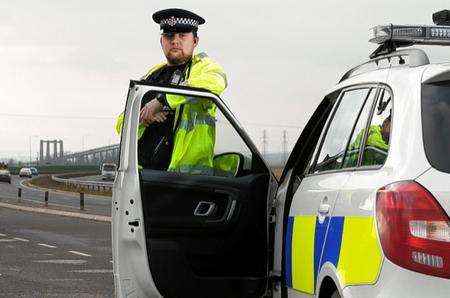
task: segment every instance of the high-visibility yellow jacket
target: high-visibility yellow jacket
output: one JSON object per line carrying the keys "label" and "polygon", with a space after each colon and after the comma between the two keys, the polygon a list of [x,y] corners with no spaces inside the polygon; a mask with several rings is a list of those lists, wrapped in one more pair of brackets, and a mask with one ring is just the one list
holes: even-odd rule
{"label": "high-visibility yellow jacket", "polygon": [[[380,165],[384,164],[389,148],[389,144],[383,139],[382,134],[382,129],[380,125],[371,125],[369,129],[368,137],[366,143],[366,148],[363,157],[363,165]],[[359,154],[359,149],[362,145],[362,141],[364,137],[364,130],[361,130],[358,134],[355,140],[349,147],[349,152],[352,152],[346,158],[344,165],[345,168],[350,165],[355,166],[357,162]]]}
{"label": "high-visibility yellow jacket", "polygon": [[[168,170],[170,171],[197,174],[204,174],[213,175],[213,162],[215,138],[216,107],[211,100],[190,97],[186,96],[171,94],[166,94],[166,100],[169,107],[175,110],[175,124],[179,122],[175,132],[174,143],[172,155]],[[187,78],[179,85],[206,89],[218,95],[222,93],[227,86],[227,81],[226,76],[221,66],[215,62],[204,53],[201,53],[193,56],[188,78]],[[120,135],[123,124],[123,113],[118,116],[116,124],[116,131]],[[166,65],[166,63],[156,65],[149,70],[143,79],[147,78],[153,73]],[[138,137],[141,137],[146,127],[139,126]]]}

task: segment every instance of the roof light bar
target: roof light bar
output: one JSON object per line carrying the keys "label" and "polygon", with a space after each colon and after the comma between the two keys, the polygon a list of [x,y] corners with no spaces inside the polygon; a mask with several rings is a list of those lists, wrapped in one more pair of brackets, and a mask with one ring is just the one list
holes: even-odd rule
{"label": "roof light bar", "polygon": [[374,27],[370,31],[369,41],[373,43],[382,44],[387,42],[391,42],[398,46],[402,46],[414,44],[435,45],[450,45],[450,26],[438,26],[396,25],[390,24],[388,25],[382,25]]}

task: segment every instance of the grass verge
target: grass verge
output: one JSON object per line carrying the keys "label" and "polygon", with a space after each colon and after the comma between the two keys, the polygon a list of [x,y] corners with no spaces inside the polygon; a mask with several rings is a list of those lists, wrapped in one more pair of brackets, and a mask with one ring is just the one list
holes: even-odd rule
{"label": "grass verge", "polygon": [[64,183],[53,181],[51,175],[41,175],[32,179],[27,182],[33,186],[50,189],[55,190],[65,191],[78,193],[83,192],[86,194],[98,195],[107,196],[112,196],[111,190],[95,190],[72,186],[66,185]]}

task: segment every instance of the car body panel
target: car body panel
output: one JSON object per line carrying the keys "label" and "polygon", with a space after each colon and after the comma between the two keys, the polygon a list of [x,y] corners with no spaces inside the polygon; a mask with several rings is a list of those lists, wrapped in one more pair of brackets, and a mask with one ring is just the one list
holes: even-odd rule
{"label": "car body panel", "polygon": [[444,181],[450,181],[450,174],[439,171],[433,168],[431,168],[415,179],[415,180],[427,189],[434,197],[439,203],[442,208],[443,208],[447,215],[450,215],[450,183],[441,183]]}
{"label": "car body panel", "polygon": [[[329,247],[324,249],[325,254],[323,255],[322,250],[325,244],[326,235],[330,225],[331,229],[335,229],[336,234],[342,231],[342,219],[336,219],[331,220],[335,202],[340,190],[349,177],[349,173],[333,173],[327,174],[323,174],[308,176],[303,179],[297,191],[295,192],[289,215],[286,237],[286,280],[287,286],[299,291],[309,294],[313,294],[316,290],[315,286],[318,273],[323,263],[329,261],[337,263],[336,252],[339,242],[330,240],[327,243]],[[328,214],[319,213],[319,209],[321,205],[328,205],[330,209]]]}
{"label": "car body panel", "polygon": [[[121,137],[120,164],[112,190],[113,195],[112,214],[112,237],[113,271],[116,297],[162,297],[156,288],[149,268],[144,230],[141,225],[134,227],[132,232],[129,223],[130,219],[139,223],[143,223],[143,210],[140,198],[140,191],[137,160],[137,150],[131,150],[137,143],[137,134],[132,132],[137,131],[138,121],[138,114],[132,110],[139,110],[140,104],[137,98],[142,97],[143,93],[142,89],[130,87],[126,103],[125,116],[130,120],[124,122]],[[125,217],[124,212],[128,212],[129,216]]]}
{"label": "car body panel", "polygon": [[432,297],[441,298],[448,297],[450,292],[450,282],[446,279],[427,275],[408,270],[405,269],[394,264],[387,259],[385,259],[377,283],[369,285],[348,286],[344,288],[342,292],[344,297],[354,298],[361,297],[412,297],[416,298],[423,297]]}

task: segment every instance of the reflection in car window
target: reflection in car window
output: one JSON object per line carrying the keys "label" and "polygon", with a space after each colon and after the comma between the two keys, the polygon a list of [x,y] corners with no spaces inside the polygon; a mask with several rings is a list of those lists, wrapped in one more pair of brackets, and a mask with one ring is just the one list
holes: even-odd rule
{"label": "reflection in car window", "polygon": [[356,119],[365,100],[368,94],[369,88],[358,89],[347,91],[344,93],[336,112],[332,120],[324,140],[317,162],[314,172],[318,172],[323,171],[337,169],[341,168],[346,146]]}
{"label": "reflection in car window", "polygon": [[391,123],[392,105],[391,95],[387,89],[383,89],[381,93],[373,114],[366,141],[361,165],[364,166],[383,165],[387,157],[389,147]]}
{"label": "reflection in car window", "polygon": [[376,89],[372,88],[369,92],[368,98],[360,115],[357,123],[353,131],[353,133],[348,146],[344,160],[343,168],[355,167],[357,166],[359,155],[360,149],[362,145],[364,138],[367,122],[370,115],[371,110],[376,93]]}

